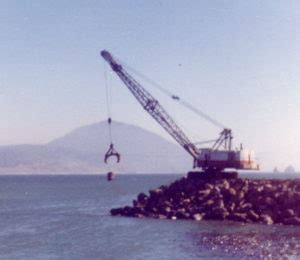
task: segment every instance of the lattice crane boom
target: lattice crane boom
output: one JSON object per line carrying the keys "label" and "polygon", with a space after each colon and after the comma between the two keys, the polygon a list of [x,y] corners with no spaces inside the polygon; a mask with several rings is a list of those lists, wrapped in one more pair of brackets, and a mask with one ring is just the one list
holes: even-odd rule
{"label": "lattice crane boom", "polygon": [[124,83],[138,101],[147,112],[168,132],[194,159],[194,165],[196,166],[198,156],[200,151],[189,139],[186,135],[169,115],[166,111],[154,97],[140,84],[130,75],[126,71],[112,56],[107,50],[101,51],[101,55],[110,65],[112,69],[119,77]]}

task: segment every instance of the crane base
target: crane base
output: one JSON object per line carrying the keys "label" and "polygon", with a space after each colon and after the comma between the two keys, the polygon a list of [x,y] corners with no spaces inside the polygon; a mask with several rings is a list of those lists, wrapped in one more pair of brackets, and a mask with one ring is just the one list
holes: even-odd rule
{"label": "crane base", "polygon": [[222,179],[237,179],[238,177],[238,172],[228,172],[220,171],[208,170],[206,171],[189,171],[187,175],[188,179],[200,180]]}

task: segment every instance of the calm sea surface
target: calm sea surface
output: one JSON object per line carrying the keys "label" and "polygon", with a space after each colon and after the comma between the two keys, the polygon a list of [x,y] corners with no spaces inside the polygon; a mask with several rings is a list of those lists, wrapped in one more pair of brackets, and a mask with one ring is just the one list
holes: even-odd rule
{"label": "calm sea surface", "polygon": [[163,184],[167,184],[180,177],[180,175],[119,175],[113,182],[107,182],[104,176],[0,176],[0,259],[198,259],[212,257],[216,259],[255,259],[262,258],[278,259],[283,258],[300,259],[300,227],[282,226],[269,226],[228,222],[210,221],[197,222],[184,220],[180,221],[110,217],[109,212],[110,208],[129,205],[139,192],[146,192],[151,188],[157,187]]}

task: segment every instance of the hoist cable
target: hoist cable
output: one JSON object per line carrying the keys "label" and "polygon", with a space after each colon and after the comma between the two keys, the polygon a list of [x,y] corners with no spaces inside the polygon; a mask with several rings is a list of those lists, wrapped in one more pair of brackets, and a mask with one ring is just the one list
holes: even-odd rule
{"label": "hoist cable", "polygon": [[196,108],[192,105],[178,96],[172,93],[146,76],[134,69],[125,63],[123,62],[121,62],[121,64],[125,64],[126,69],[127,68],[141,78],[146,81],[154,87],[161,91],[164,94],[168,96],[179,103],[187,108],[199,116],[200,116],[210,122],[217,127],[222,129],[227,128],[221,123],[211,117],[207,114],[200,110],[201,109]]}
{"label": "hoist cable", "polygon": [[106,101],[107,111],[108,123],[108,127],[110,143],[112,143],[112,135],[111,122],[112,124],[111,115],[111,92],[109,86],[109,82],[108,82],[106,66],[105,61],[103,62],[104,68],[104,79],[105,83]]}
{"label": "hoist cable", "polygon": [[113,142],[112,125],[112,121],[111,117],[112,111],[111,107],[112,99],[112,90],[110,86],[110,82],[108,77],[107,76],[106,65],[104,61],[104,78],[105,86],[106,98],[108,122],[109,139],[110,143],[109,149],[107,151],[104,156],[104,161],[107,166],[109,171],[110,171],[110,167],[108,163],[108,158],[112,157],[116,157],[118,164],[120,161],[121,155],[115,150]]}

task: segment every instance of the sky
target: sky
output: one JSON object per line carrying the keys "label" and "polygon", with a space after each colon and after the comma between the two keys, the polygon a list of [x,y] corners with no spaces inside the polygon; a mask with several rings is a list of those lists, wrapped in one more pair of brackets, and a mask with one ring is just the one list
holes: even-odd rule
{"label": "sky", "polygon": [[[168,138],[167,134],[143,110],[116,76],[108,68],[99,54],[101,50],[106,49],[119,59],[208,114],[233,130],[235,147],[240,144],[255,151],[262,169],[271,170],[276,166],[281,170],[290,164],[300,170],[300,50],[300,1],[221,1],[187,1],[95,0],[71,0],[30,1],[0,0],[0,72],[0,145],[27,143],[37,144],[46,143],[78,127],[107,119],[104,72],[108,75],[112,98],[111,105],[112,119],[140,126]],[[143,85],[155,96],[189,136],[196,141],[216,138],[220,130],[171,101],[156,90],[141,81]]]}

